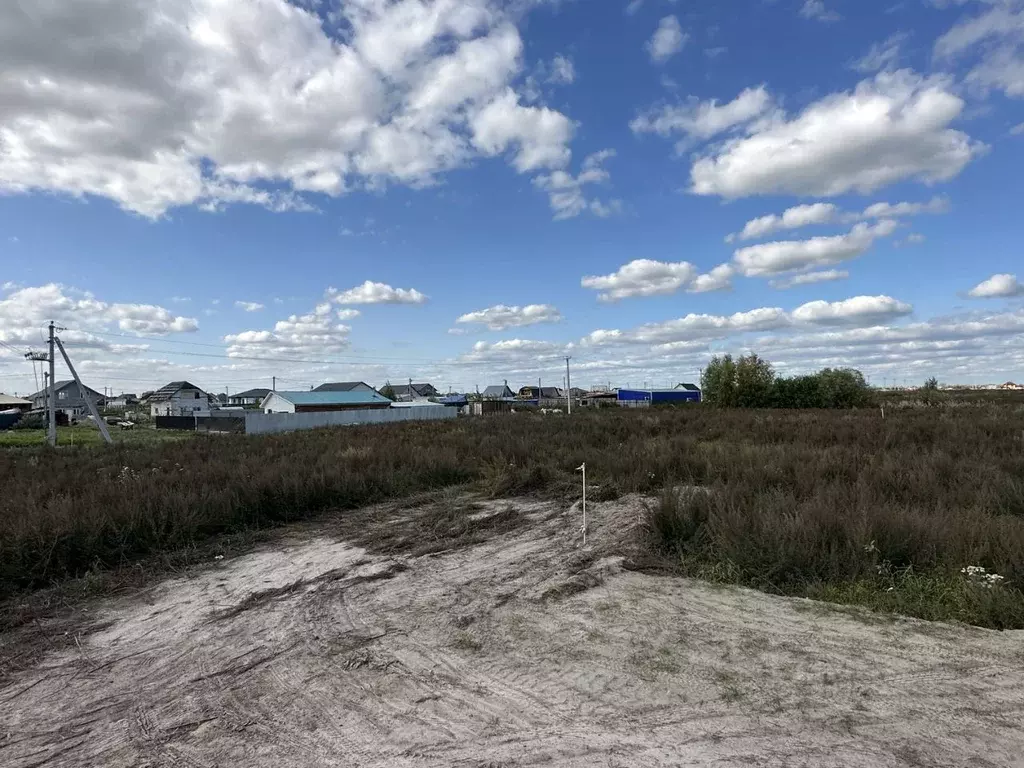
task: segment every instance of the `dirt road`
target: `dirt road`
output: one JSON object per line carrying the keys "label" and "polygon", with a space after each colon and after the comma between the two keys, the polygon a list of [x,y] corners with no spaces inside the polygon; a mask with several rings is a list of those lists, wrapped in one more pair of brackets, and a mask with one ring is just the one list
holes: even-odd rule
{"label": "dirt road", "polygon": [[[548,504],[512,501],[521,524],[477,543],[430,555],[372,553],[329,532],[303,533],[268,548],[162,584],[136,597],[95,604],[90,611],[105,628],[21,671],[0,692],[0,766],[234,766],[280,768],[322,766],[952,766],[988,768],[1024,765],[1024,635],[855,614],[814,603],[621,570],[618,550],[637,517],[637,500],[595,505],[590,549],[582,550],[574,537],[579,512]],[[509,511],[493,504],[471,512],[479,519]]]}

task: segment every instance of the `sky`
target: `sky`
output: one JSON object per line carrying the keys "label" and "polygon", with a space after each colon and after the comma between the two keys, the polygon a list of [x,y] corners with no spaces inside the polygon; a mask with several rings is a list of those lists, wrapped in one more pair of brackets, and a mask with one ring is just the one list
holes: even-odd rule
{"label": "sky", "polygon": [[568,355],[574,386],[667,386],[696,379],[713,354],[758,352],[786,376],[834,366],[856,366],[876,385],[916,384],[933,375],[944,383],[982,384],[1024,379],[1024,250],[1021,246],[1024,166],[1024,0],[75,0],[13,0],[0,6],[0,392],[31,394],[41,381],[24,353],[42,349],[52,319],[85,382],[97,390],[138,393],[184,378],[214,393],[270,386],[303,390],[327,381],[431,382],[441,391],[471,391],[496,383],[562,385]]}

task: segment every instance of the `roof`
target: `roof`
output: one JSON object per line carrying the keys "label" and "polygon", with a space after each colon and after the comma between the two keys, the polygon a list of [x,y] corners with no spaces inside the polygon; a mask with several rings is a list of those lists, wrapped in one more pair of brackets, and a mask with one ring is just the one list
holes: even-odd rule
{"label": "roof", "polygon": [[187,381],[175,381],[167,384],[154,392],[149,399],[150,402],[157,402],[169,400],[178,392],[183,389],[194,389],[203,392],[199,387]]}
{"label": "roof", "polygon": [[[73,379],[71,380],[58,380],[54,386],[55,391],[60,391],[70,385],[78,387]],[[44,397],[48,391],[44,389],[29,396],[29,398],[33,400]],[[97,397],[102,396],[97,391],[87,386],[84,388]]]}
{"label": "roof", "polygon": [[687,390],[688,391],[699,392],[700,390],[698,386],[692,383],[680,383],[676,385],[675,389]]}
{"label": "roof", "polygon": [[269,394],[271,390],[267,388],[255,388],[229,396],[234,399],[240,398],[254,398],[263,399]]}
{"label": "roof", "polygon": [[514,396],[512,392],[507,385],[494,385],[486,387],[482,394],[482,397],[487,398],[505,398]]}
{"label": "roof", "polygon": [[320,405],[324,406],[337,405],[355,405],[390,404],[391,401],[376,392],[356,391],[349,392],[311,391],[278,391],[271,393],[297,406],[307,406]]}
{"label": "roof", "polygon": [[354,390],[360,386],[370,386],[363,381],[350,381],[348,382],[328,382],[317,387],[312,391],[319,392],[348,392]]}
{"label": "roof", "polygon": [[[412,394],[425,397],[430,395],[432,391],[437,391],[430,383],[412,383]],[[390,387],[395,396],[410,395],[410,386],[407,384],[398,384],[396,385],[385,385]]]}
{"label": "roof", "polygon": [[0,408],[7,406],[16,406],[31,405],[32,401],[26,399],[0,394]]}

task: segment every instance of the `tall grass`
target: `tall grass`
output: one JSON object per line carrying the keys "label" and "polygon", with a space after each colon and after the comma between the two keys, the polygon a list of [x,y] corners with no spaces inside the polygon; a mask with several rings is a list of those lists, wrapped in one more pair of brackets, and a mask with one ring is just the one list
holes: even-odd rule
{"label": "tall grass", "polygon": [[[76,450],[0,451],[0,595],[139,560],[153,553],[194,546],[222,533],[271,527],[333,509],[342,510],[424,491],[473,482],[492,497],[528,493],[563,495],[579,488],[572,470],[584,461],[603,498],[631,492],[662,494],[651,515],[652,546],[686,573],[738,582],[781,593],[826,597],[937,618],[959,618],[991,626],[1024,626],[1024,427],[1024,409],[1010,406],[909,410],[881,419],[878,411],[720,411],[698,408],[584,412],[569,417],[516,414],[451,422],[354,427],[261,437],[201,437],[179,443]],[[1003,586],[989,590],[967,583],[959,569],[976,564],[1005,577]],[[700,492],[671,490],[700,485]]]}

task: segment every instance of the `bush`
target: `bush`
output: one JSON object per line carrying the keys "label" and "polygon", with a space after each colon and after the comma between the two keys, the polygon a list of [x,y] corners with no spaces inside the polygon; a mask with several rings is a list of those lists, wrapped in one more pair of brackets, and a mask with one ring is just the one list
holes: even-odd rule
{"label": "bush", "polygon": [[871,391],[860,371],[853,369],[824,369],[817,374],[787,378],[777,378],[771,364],[755,354],[749,354],[734,362],[731,356],[714,357],[702,375],[703,402],[718,407],[773,408],[847,408],[862,407],[871,404]]}

